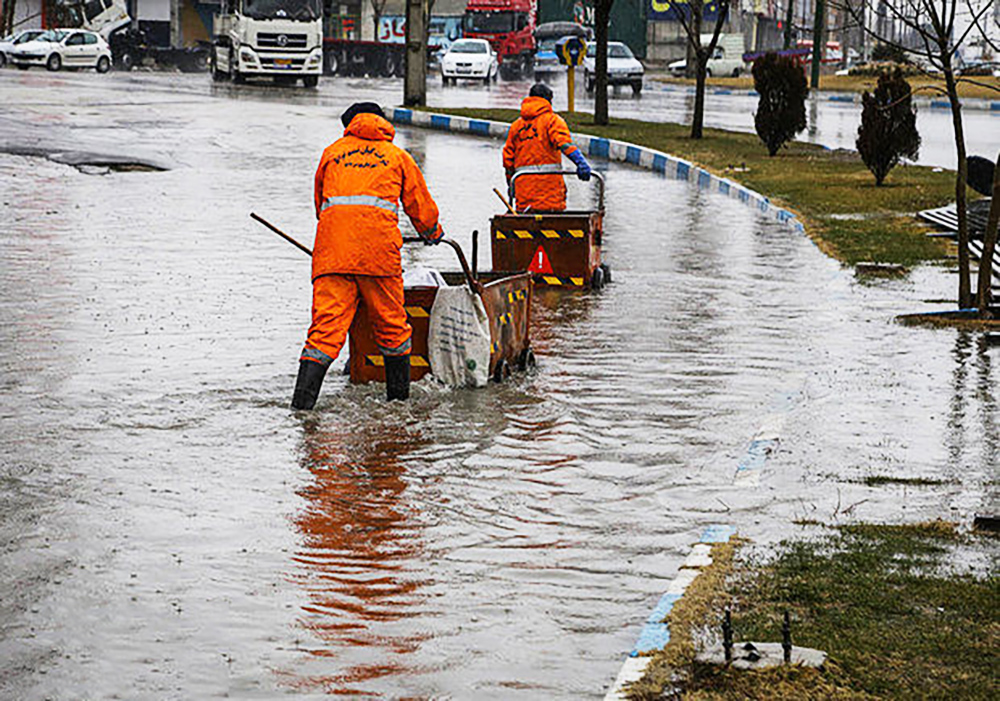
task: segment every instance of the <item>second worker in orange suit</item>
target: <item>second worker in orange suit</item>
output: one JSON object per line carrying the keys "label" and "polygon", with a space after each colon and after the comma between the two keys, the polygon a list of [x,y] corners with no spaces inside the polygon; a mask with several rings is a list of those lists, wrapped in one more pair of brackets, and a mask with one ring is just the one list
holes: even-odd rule
{"label": "second worker in orange suit", "polygon": [[540,82],[532,87],[527,98],[522,101],[520,116],[510,127],[503,151],[503,162],[508,183],[516,170],[538,173],[552,173],[545,175],[523,175],[518,177],[515,184],[515,197],[519,211],[563,211],[566,206],[566,190],[562,176],[558,174],[562,169],[562,155],[566,155],[576,166],[577,176],[583,181],[590,180],[591,168],[581,151],[573,143],[567,124],[552,108],[552,90],[547,86]]}
{"label": "second worker in orange suit", "polygon": [[325,149],[315,175],[314,198],[318,222],[312,262],[313,297],[312,321],[301,356],[297,380],[291,405],[293,409],[313,409],[327,369],[342,349],[360,300],[366,305],[375,339],[384,358],[387,398],[404,399],[409,397],[411,329],[406,317],[400,252],[402,238],[397,221],[400,203],[420,236],[429,244],[438,243],[443,236],[437,207],[428,190],[422,174],[410,154],[392,143],[395,131],[376,103],[355,103],[343,114],[344,136]]}

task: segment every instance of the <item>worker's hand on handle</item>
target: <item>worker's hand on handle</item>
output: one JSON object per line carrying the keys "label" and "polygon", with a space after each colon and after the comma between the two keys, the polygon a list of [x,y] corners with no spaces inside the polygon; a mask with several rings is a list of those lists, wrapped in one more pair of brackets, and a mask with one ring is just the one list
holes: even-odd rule
{"label": "worker's hand on handle", "polygon": [[574,163],[577,167],[577,175],[580,180],[587,181],[591,178],[591,167],[579,149],[577,149],[567,155]]}
{"label": "worker's hand on handle", "polygon": [[440,224],[436,224],[434,228],[426,232],[421,232],[420,235],[423,240],[425,245],[435,245],[441,242],[444,237],[444,233]]}

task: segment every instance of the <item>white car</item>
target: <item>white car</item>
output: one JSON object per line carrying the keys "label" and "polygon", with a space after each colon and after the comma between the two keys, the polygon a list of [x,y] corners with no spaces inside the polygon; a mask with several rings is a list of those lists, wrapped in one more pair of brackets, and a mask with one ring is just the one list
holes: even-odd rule
{"label": "white car", "polygon": [[[720,36],[712,55],[708,60],[706,68],[708,77],[714,76],[719,77],[728,76],[737,77],[746,70],[743,60],[744,47],[742,35],[727,34]],[[682,59],[668,64],[668,70],[674,77],[684,77],[686,73],[686,60]],[[711,35],[702,34],[701,37],[702,45],[707,46],[711,40]]]}
{"label": "white car", "polygon": [[[643,88],[644,67],[635,57],[627,45],[620,42],[608,42],[607,49],[608,85],[631,85],[634,94],[638,95]],[[596,79],[596,42],[589,44],[583,64],[586,90],[590,92],[595,89]]]}
{"label": "white car", "polygon": [[442,81],[444,85],[459,79],[469,79],[482,81],[487,84],[491,81],[496,81],[498,76],[498,62],[496,54],[488,41],[481,39],[462,39],[454,42],[450,47],[441,60],[441,69]]}
{"label": "white car", "polygon": [[2,67],[7,63],[9,54],[15,46],[33,40],[46,31],[42,29],[31,29],[29,30],[22,30],[9,35],[0,40],[0,67]]}
{"label": "white car", "polygon": [[10,60],[17,68],[25,70],[32,66],[43,66],[52,71],[58,71],[64,68],[93,68],[100,73],[106,73],[111,67],[111,51],[105,39],[96,33],[84,30],[68,29],[53,29],[45,32],[35,39],[16,46],[10,53]]}

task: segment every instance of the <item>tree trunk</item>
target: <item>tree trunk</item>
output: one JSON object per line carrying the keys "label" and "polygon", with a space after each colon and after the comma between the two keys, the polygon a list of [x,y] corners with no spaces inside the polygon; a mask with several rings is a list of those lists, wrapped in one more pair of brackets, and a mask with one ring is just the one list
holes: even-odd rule
{"label": "tree trunk", "polygon": [[[787,4],[785,18],[785,24],[783,34],[783,49],[785,50],[792,49],[794,12],[794,4],[795,0],[785,0]],[[754,51],[757,47],[753,47]]]}
{"label": "tree trunk", "polygon": [[949,56],[945,53],[942,67],[951,109],[955,144],[958,163],[955,191],[958,228],[958,244],[959,280],[958,303],[960,309],[967,309],[972,305],[970,274],[970,265],[968,244],[969,240],[968,232],[966,187],[967,173],[966,151],[960,101],[957,92],[955,79]]}
{"label": "tree trunk", "polygon": [[595,24],[596,44],[595,71],[595,105],[594,120],[596,125],[605,125],[609,124],[608,109],[607,57],[608,28],[610,19],[610,11],[613,0],[595,0]]}
{"label": "tree trunk", "polygon": [[998,154],[997,163],[994,168],[992,199],[988,217],[987,227],[984,236],[982,255],[979,266],[978,279],[978,294],[977,305],[980,318],[987,319],[993,317],[989,310],[992,299],[992,261],[998,235],[998,227],[1000,227],[1000,154]]}
{"label": "tree trunk", "polygon": [[815,0],[812,59],[810,88],[814,90],[818,90],[820,86],[820,75],[821,61],[825,54],[825,25],[826,21],[825,10],[825,0]]}
{"label": "tree trunk", "polygon": [[705,49],[700,49],[697,55],[696,70],[696,86],[695,99],[690,137],[693,139],[701,139],[703,134],[704,108],[708,53]]}

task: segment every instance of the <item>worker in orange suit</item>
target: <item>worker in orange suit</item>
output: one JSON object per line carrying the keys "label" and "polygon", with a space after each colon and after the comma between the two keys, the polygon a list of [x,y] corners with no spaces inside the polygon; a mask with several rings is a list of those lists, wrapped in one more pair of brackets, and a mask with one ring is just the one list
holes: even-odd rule
{"label": "worker in orange suit", "polygon": [[581,151],[574,145],[567,123],[552,109],[552,91],[546,84],[538,83],[531,88],[529,96],[522,101],[520,116],[510,127],[503,151],[503,162],[508,183],[517,170],[538,173],[555,173],[550,175],[526,175],[517,177],[515,195],[518,211],[563,211],[566,206],[566,190],[562,176],[558,174],[562,169],[562,155],[566,156],[576,165],[578,178],[585,181],[590,180],[591,168]]}
{"label": "worker in orange suit", "polygon": [[388,400],[409,398],[411,330],[404,307],[404,295],[400,251],[402,239],[398,224],[399,203],[426,244],[437,244],[443,237],[438,208],[428,190],[422,174],[410,154],[392,143],[395,131],[376,103],[355,103],[343,114],[344,136],[325,149],[315,175],[315,208],[318,221],[312,264],[313,296],[312,321],[302,353],[291,406],[295,409],[313,409],[327,369],[341,351],[360,300],[366,305],[375,339],[384,358]]}

